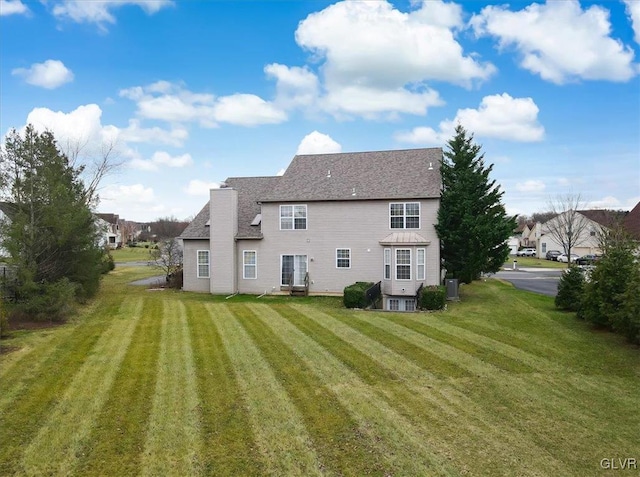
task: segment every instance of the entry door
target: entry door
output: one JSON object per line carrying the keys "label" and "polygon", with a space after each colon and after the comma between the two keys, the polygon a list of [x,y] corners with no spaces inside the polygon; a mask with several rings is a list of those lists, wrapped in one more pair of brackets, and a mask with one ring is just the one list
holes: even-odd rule
{"label": "entry door", "polygon": [[289,283],[289,277],[292,272],[293,274],[294,286],[304,286],[304,279],[308,269],[307,266],[307,255],[283,255],[281,262],[281,284],[286,287]]}

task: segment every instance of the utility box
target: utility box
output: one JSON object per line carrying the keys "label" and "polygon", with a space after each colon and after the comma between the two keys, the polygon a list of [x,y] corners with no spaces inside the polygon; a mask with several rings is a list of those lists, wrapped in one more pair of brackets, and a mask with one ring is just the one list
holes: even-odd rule
{"label": "utility box", "polygon": [[459,279],[445,279],[445,283],[447,294],[447,300],[459,300],[459,296],[458,292],[459,286]]}

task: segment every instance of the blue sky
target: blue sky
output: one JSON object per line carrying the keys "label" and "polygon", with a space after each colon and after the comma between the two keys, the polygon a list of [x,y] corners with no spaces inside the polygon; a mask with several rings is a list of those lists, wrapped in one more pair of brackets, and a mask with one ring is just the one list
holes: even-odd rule
{"label": "blue sky", "polygon": [[30,124],[53,131],[62,144],[80,144],[85,161],[98,156],[109,145],[123,165],[103,182],[99,210],[142,222],[172,215],[181,219],[195,215],[207,200],[207,190],[230,176],[276,175],[286,168],[295,153],[343,152],[444,146],[457,122],[463,125],[483,148],[486,163],[495,164],[491,177],[501,185],[508,213],[528,214],[545,210],[549,201],[563,194],[580,194],[588,207],[631,208],[640,200],[640,0],[603,1],[495,2],[278,1],[38,1],[0,0],[0,132]]}

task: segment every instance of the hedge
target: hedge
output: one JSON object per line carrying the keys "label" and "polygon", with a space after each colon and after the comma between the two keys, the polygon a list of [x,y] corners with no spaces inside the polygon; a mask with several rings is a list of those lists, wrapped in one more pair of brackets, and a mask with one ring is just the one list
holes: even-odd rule
{"label": "hedge", "polygon": [[446,302],[446,288],[443,286],[427,286],[422,289],[418,302],[421,309],[432,310],[439,310],[444,309]]}
{"label": "hedge", "polygon": [[346,308],[365,308],[367,305],[366,291],[375,284],[372,282],[357,282],[344,288],[343,301]]}

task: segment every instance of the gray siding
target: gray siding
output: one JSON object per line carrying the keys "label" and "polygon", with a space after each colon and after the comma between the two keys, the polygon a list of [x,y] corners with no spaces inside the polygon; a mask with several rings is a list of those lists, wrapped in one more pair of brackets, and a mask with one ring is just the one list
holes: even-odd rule
{"label": "gray siding", "polygon": [[[280,262],[282,254],[307,255],[311,293],[341,293],[344,287],[357,281],[368,281],[377,282],[383,279],[383,246],[378,243],[396,229],[391,229],[389,223],[389,200],[378,200],[374,201],[318,202],[307,203],[307,230],[279,230],[279,203],[268,203],[262,205],[262,229],[264,240],[239,240],[236,244],[236,263],[238,282],[238,290],[242,293],[262,293],[280,290]],[[414,230],[431,243],[427,246],[419,246],[426,249],[426,281],[416,282],[415,246],[409,245],[400,248],[412,248],[412,280],[395,282],[395,274],[392,269],[392,280],[384,283],[384,293],[412,296],[421,282],[427,285],[438,284],[440,275],[439,262],[439,242],[433,225],[437,219],[438,199],[421,200],[421,228]],[[242,250],[257,250],[257,279],[243,279]],[[351,269],[336,269],[336,248],[347,248],[351,250]]]}
{"label": "gray siding", "polygon": [[[210,292],[210,284],[208,278],[197,278],[197,250],[210,250],[209,240],[184,240],[183,242],[183,275],[184,279],[183,288],[185,291],[204,292]],[[213,267],[210,259],[210,274]]]}
{"label": "gray siding", "polygon": [[237,274],[235,237],[238,230],[238,192],[230,187],[220,189],[212,189],[210,193],[210,222],[211,236],[210,245],[211,269],[210,292],[214,294],[229,294],[237,292],[236,281]]}

